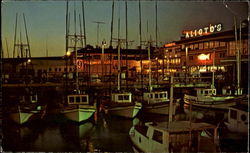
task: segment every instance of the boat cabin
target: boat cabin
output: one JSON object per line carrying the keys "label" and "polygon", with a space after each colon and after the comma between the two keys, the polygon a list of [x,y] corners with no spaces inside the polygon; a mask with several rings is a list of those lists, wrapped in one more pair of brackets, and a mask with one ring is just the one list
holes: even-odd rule
{"label": "boat cabin", "polygon": [[131,103],[132,101],[132,93],[128,92],[124,92],[126,93],[112,93],[111,99],[113,102],[122,103]]}
{"label": "boat cabin", "polygon": [[216,89],[214,88],[198,88],[194,89],[196,90],[196,95],[199,96],[215,96],[216,94]]}
{"label": "boat cabin", "polygon": [[168,96],[168,92],[166,91],[153,91],[149,92],[145,92],[143,96],[144,101],[145,101],[149,103],[153,103],[164,102],[169,101]]}
{"label": "boat cabin", "polygon": [[248,131],[248,108],[247,104],[243,105],[244,104],[240,104],[233,106],[229,107],[228,120],[226,123],[227,126],[230,131],[234,132],[247,133]]}
{"label": "boat cabin", "polygon": [[[135,128],[136,132],[132,132],[132,140],[137,147],[141,149],[141,151],[146,152],[196,152],[200,151],[205,152],[212,152],[216,150],[217,136],[217,130],[216,126],[206,123],[191,123],[191,125],[189,121],[179,121],[175,122],[171,122],[170,125],[168,122],[156,123],[149,122],[144,125],[136,125]],[[215,137],[213,137],[203,139],[204,135],[208,135],[204,131],[208,132]]]}
{"label": "boat cabin", "polygon": [[72,105],[73,104],[89,104],[89,98],[87,94],[76,94],[74,95],[69,95],[67,96],[68,104]]}
{"label": "boat cabin", "polygon": [[21,98],[21,102],[26,103],[37,103],[38,101],[38,99],[37,94],[30,94],[32,95],[27,95],[19,97]]}

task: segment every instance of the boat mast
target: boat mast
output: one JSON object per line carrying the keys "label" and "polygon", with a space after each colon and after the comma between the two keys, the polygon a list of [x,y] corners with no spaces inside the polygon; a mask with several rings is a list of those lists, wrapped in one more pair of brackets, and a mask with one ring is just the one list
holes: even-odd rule
{"label": "boat mast", "polygon": [[126,39],[125,37],[126,41],[126,89],[128,89],[128,84],[127,80],[128,74],[128,29],[127,24],[128,26],[127,21],[127,0],[125,0],[125,17],[126,31]]}
{"label": "boat mast", "polygon": [[155,31],[156,34],[156,49],[158,46],[158,34],[157,33],[158,31],[157,26],[158,28],[157,15],[157,0],[155,2],[155,9],[156,13],[155,11],[156,17],[156,28],[155,26],[156,30],[155,28],[156,32]]}
{"label": "boat mast", "polygon": [[65,53],[66,57],[65,60],[66,70],[65,85],[65,91],[63,91],[67,93],[65,95],[67,94],[68,90],[68,60],[69,56],[68,51],[68,40],[69,36],[68,38],[69,28],[69,19],[68,12],[69,14],[68,9],[68,0],[66,2],[66,21],[65,25],[66,23],[65,34],[66,34],[65,39]]}
{"label": "boat mast", "polygon": [[[7,38],[5,38],[6,42],[6,48],[7,54],[7,58],[9,58],[9,52],[8,45]],[[2,42],[1,41],[1,43],[2,43]],[[2,51],[3,51],[3,50],[2,49]],[[3,56],[2,57],[3,59]]]}
{"label": "boat mast", "polygon": [[171,84],[170,89],[170,100],[169,115],[169,123],[172,122],[172,117],[173,111],[172,113],[173,109],[173,93],[174,81],[174,77],[172,74],[170,80],[170,86]]}
{"label": "boat mast", "polygon": [[[28,34],[27,30],[25,16],[23,12],[24,25],[25,27],[26,38],[27,44],[26,44],[28,48],[28,57],[31,58],[31,55],[29,41]],[[27,52],[25,53],[27,54]],[[25,56],[27,57],[27,55]],[[27,50],[27,49],[26,48],[26,50]]]}
{"label": "boat mast", "polygon": [[74,38],[75,36],[74,44],[75,58],[75,63],[76,77],[76,90],[78,94],[79,92],[79,82],[78,73],[77,58],[78,55],[76,45],[77,45],[77,41],[76,38],[77,40],[76,29],[76,14],[75,5],[75,1],[74,4]]}
{"label": "boat mast", "polygon": [[215,88],[214,84],[215,80],[214,76],[215,78],[215,71],[214,73],[215,69],[214,66],[215,68],[215,49],[213,49],[213,57],[214,55],[213,59],[213,63],[212,76],[212,83],[211,88]]}
{"label": "boat mast", "polygon": [[114,0],[113,0],[112,5],[112,12],[111,25],[111,32],[110,45],[110,49],[112,47],[113,33],[113,25],[114,11]]}
{"label": "boat mast", "polygon": [[84,38],[83,36],[84,41],[84,45],[86,49],[87,44],[86,43],[86,33],[85,20],[85,16],[84,5],[84,1],[82,0],[82,8],[83,22],[83,28],[84,32],[83,30],[84,34]]}
{"label": "boat mast", "polygon": [[16,12],[16,17],[15,28],[14,41],[13,54],[13,58],[15,58],[15,54],[16,40],[17,26],[18,14]]}
{"label": "boat mast", "polygon": [[149,68],[149,92],[153,91],[152,90],[152,87],[151,82],[152,84],[151,79],[151,61],[150,48],[150,42],[148,42],[148,54]]}
{"label": "boat mast", "polygon": [[121,66],[120,63],[121,65],[120,60],[120,48],[121,50],[120,46],[121,48],[120,43],[120,13],[119,11],[118,25],[118,92],[120,89],[120,82],[121,72],[121,68],[120,68]]}
{"label": "boat mast", "polygon": [[142,47],[141,32],[142,32],[141,27],[141,5],[140,0],[139,1],[139,43],[140,47],[139,45],[140,53],[140,60],[141,74],[141,87],[143,90],[143,77],[142,62]]}

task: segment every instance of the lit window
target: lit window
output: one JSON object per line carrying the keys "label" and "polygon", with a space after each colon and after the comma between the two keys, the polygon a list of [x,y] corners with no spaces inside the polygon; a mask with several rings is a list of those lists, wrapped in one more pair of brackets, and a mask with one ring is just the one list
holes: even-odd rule
{"label": "lit window", "polygon": [[199,49],[203,49],[203,43],[199,43]]}
{"label": "lit window", "polygon": [[215,42],[211,41],[209,43],[209,48],[213,48],[214,47],[214,43]]}
{"label": "lit window", "polygon": [[204,49],[208,49],[208,47],[209,43],[207,42],[205,42],[204,45]]}

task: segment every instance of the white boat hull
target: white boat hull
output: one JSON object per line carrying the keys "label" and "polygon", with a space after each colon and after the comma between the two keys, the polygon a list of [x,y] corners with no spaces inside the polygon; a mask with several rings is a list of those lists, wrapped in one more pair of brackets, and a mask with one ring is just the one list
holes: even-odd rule
{"label": "white boat hull", "polygon": [[12,113],[10,114],[10,118],[16,123],[20,124],[24,124],[24,123],[28,122],[33,115],[35,113],[29,112],[25,113],[27,112],[15,112],[17,113]]}
{"label": "white boat hull", "polygon": [[187,104],[192,104],[192,106],[194,106],[206,108],[223,109],[227,109],[231,106],[232,106],[236,105],[236,101],[232,100],[231,101],[227,100],[214,101],[208,100],[210,101],[198,101],[196,97],[188,95],[184,95],[184,102]]}
{"label": "white boat hull", "polygon": [[94,107],[92,108],[75,108],[64,110],[62,112],[66,118],[72,121],[78,122],[82,122],[87,120],[91,118],[95,112],[96,111]]}
{"label": "white boat hull", "polygon": [[[169,113],[169,103],[159,103],[161,104],[156,104],[146,105],[148,104],[143,105],[143,112],[147,113],[151,113],[164,115],[168,115]],[[176,109],[176,105],[174,104],[173,106],[172,115],[175,115]]]}
{"label": "white boat hull", "polygon": [[109,114],[128,118],[133,118],[137,115],[141,108],[141,106],[139,105],[130,105],[128,106],[118,106],[110,108],[104,108],[105,113],[109,113]]}

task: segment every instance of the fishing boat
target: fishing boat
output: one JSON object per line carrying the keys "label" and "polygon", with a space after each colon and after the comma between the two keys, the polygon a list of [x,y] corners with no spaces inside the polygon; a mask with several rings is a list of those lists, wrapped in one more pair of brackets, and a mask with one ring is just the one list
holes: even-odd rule
{"label": "fishing boat", "polygon": [[124,117],[129,118],[133,118],[137,115],[141,108],[141,103],[136,102],[132,97],[132,93],[128,91],[124,90],[121,90],[120,79],[121,75],[120,56],[120,39],[118,39],[118,74],[117,85],[117,89],[116,91],[112,91],[108,98],[107,99],[103,99],[101,103],[101,107],[104,111],[107,114]]}
{"label": "fishing boat", "polygon": [[43,118],[46,112],[46,105],[43,105],[38,103],[37,94],[36,94],[30,90],[28,90],[26,95],[20,96],[19,97],[17,100],[16,98],[17,104],[8,109],[10,118],[16,123],[21,124],[23,124],[29,121],[31,121]]}
{"label": "fishing boat", "polygon": [[62,111],[62,112],[66,118],[72,121],[77,122],[82,122],[87,120],[91,118],[95,112],[96,110],[96,105],[92,104],[89,103],[89,98],[88,94],[80,93],[81,92],[77,92],[72,94],[67,95],[67,106],[64,107]]}
{"label": "fishing boat", "polygon": [[[142,111],[146,113],[152,113],[157,114],[168,115],[169,113],[169,105],[170,101],[168,97],[168,92],[166,91],[150,91],[148,92],[144,92],[143,95],[143,100],[141,101],[142,105]],[[178,103],[174,102],[173,107],[173,114],[174,116],[176,111],[177,105],[177,104]]]}
{"label": "fishing boat", "polygon": [[[148,53],[149,69],[149,73],[148,91],[144,92],[143,93],[143,97],[138,96],[137,99],[139,101],[142,103],[142,111],[146,113],[152,113],[157,114],[168,115],[169,113],[169,105],[170,101],[168,98],[168,93],[166,90],[160,91],[154,90],[152,89],[151,67],[150,46],[151,48],[150,42],[148,42]],[[174,116],[177,106],[177,102],[173,103],[173,108],[172,113]]]}
{"label": "fishing boat", "polygon": [[132,94],[131,92],[121,91],[115,91],[117,92],[112,92],[111,97],[112,98],[102,102],[101,106],[105,113],[107,114],[119,116],[129,118],[133,118],[137,115],[141,108],[141,104],[136,102],[132,101]]}
{"label": "fishing boat", "polygon": [[184,95],[184,102],[187,104],[191,104],[191,102],[193,106],[195,106],[207,108],[223,109],[227,110],[230,106],[232,106],[236,105],[237,101],[237,99],[243,98],[244,96],[223,95],[217,95],[216,92],[216,88],[196,88],[192,93]]}
{"label": "fishing boat", "polygon": [[[76,34],[76,27],[74,33],[75,34],[70,34],[69,28],[70,22],[68,15],[69,14],[68,7],[68,2],[67,0],[66,7],[66,70],[68,69],[67,64],[68,66],[68,60],[71,55],[72,52],[74,56],[73,59],[75,74],[74,81],[75,81],[73,90],[70,92],[68,92],[68,80],[67,70],[66,73],[66,79],[65,83],[66,87],[65,86],[66,91],[65,92],[64,105],[61,111],[61,112],[68,120],[79,123],[84,122],[90,119],[96,111],[96,105],[94,102],[90,102],[90,100],[89,96],[86,92],[85,90],[80,90],[79,82],[79,78],[78,55],[78,50],[79,48],[83,48],[83,40],[84,38],[81,31],[81,24],[80,27],[80,34]],[[74,19],[75,28],[76,26],[76,14],[74,13],[75,21]],[[68,50],[72,49],[73,51],[71,52]],[[86,48],[86,44],[85,42],[85,46]],[[83,7],[82,10],[84,10]],[[75,12],[75,7],[74,10]]]}
{"label": "fishing boat", "polygon": [[168,122],[158,122],[160,123],[152,122],[148,122],[144,124],[139,124],[135,125],[130,129],[129,134],[130,139],[133,145],[134,152],[150,152],[154,153],[163,152],[215,152],[218,150],[217,146],[218,140],[217,131],[218,127],[204,122],[196,123],[192,122],[190,117],[190,121],[172,121],[172,112],[171,110],[173,102],[173,77],[171,77],[170,102],[170,109],[169,118]]}
{"label": "fishing boat", "polygon": [[248,114],[248,106],[247,99],[245,103],[243,102],[237,104],[237,105],[229,107],[227,122],[226,120],[225,124],[230,132],[235,132],[245,134],[249,133],[248,132],[249,121]]}
{"label": "fishing boat", "polygon": [[[216,142],[217,144],[217,127],[213,125],[206,123],[191,123],[188,121],[175,121],[170,123],[166,122],[157,123],[149,122],[142,125],[137,125],[132,127],[129,132],[130,139],[133,144],[133,148],[134,152],[150,152],[154,153],[163,152],[217,152]],[[212,134],[207,132],[213,132],[213,137],[207,136]]]}

